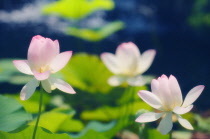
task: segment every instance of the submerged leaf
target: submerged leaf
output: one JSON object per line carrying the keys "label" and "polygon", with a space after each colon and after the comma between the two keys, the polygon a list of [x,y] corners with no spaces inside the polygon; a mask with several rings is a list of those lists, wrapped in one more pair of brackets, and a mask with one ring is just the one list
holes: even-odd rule
{"label": "submerged leaf", "polygon": [[0,130],[8,132],[13,130],[21,126],[27,122],[27,121],[32,120],[32,115],[27,113],[26,112],[23,108],[21,104],[16,100],[12,98],[0,95]]}
{"label": "submerged leaf", "polygon": [[55,2],[54,2],[44,6],[43,11],[44,14],[55,14],[66,18],[75,19],[80,19],[85,17],[98,10],[111,10],[114,8],[114,4],[113,0],[60,0]]}

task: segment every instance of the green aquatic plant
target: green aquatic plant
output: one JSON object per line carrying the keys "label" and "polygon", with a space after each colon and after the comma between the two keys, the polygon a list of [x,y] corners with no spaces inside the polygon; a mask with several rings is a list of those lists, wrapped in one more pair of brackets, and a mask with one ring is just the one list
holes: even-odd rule
{"label": "green aquatic plant", "polygon": [[66,32],[68,34],[72,36],[74,36],[85,40],[92,41],[100,41],[104,39],[114,33],[124,28],[124,26],[123,22],[119,21],[115,21],[110,23],[109,23],[101,27],[96,29],[86,28],[69,27]]}
{"label": "green aquatic plant", "polygon": [[[26,112],[23,107],[18,101],[13,98],[5,96],[0,95],[0,131],[4,131],[7,132],[12,131],[18,128],[26,123],[31,120],[32,120],[32,115]],[[1,135],[0,137],[1,139]]]}
{"label": "green aquatic plant", "polygon": [[[106,81],[111,74],[106,68],[98,56],[84,53],[80,53],[74,55],[71,60],[71,63],[68,63],[66,67],[62,70],[61,71],[65,80],[70,83],[73,87],[79,88],[81,90],[91,93],[103,93],[105,94],[109,92],[112,88],[112,87],[108,85]],[[85,68],[85,73],[84,71]]]}
{"label": "green aquatic plant", "polygon": [[196,0],[193,7],[191,16],[190,16],[188,20],[190,25],[195,26],[193,27],[209,26],[210,26],[210,16],[209,5],[209,1],[207,0]]}
{"label": "green aquatic plant", "polygon": [[43,13],[47,15],[50,14],[55,14],[65,18],[74,19],[81,19],[89,15],[98,10],[111,10],[114,8],[114,4],[113,0],[60,0],[55,2],[54,2],[47,5],[43,7]]}
{"label": "green aquatic plant", "polygon": [[[43,7],[43,14],[48,15],[49,15],[53,14],[68,20],[74,20],[82,22],[83,19],[89,15],[90,15],[97,11],[102,10],[113,10],[115,5],[113,0],[61,0],[48,4]],[[114,33],[124,28],[124,26],[123,22],[119,21],[113,21],[104,25],[100,25],[100,27],[94,28],[86,27],[88,28],[82,28],[77,26],[77,21],[75,26],[69,25],[70,26],[66,28],[65,34],[69,35],[83,39],[89,41],[93,41],[93,42],[102,40]]]}

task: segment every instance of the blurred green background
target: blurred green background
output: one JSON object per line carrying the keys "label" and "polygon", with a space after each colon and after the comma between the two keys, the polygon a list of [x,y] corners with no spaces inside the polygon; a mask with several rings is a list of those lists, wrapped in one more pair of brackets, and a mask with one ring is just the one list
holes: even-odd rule
{"label": "blurred green background", "polygon": [[[196,125],[196,131],[209,132],[209,118],[205,119],[201,117],[209,117],[210,113],[210,88],[208,84],[210,83],[210,44],[209,40],[210,28],[210,2],[207,0],[174,0],[168,1],[146,0],[0,0],[0,87],[1,85],[0,93],[16,99],[21,106],[17,108],[21,110],[22,104],[26,111],[33,115],[27,115],[21,111],[19,112],[28,118],[29,125],[33,125],[32,117],[35,117],[38,109],[38,92],[29,100],[24,102],[19,100],[19,93],[22,87],[31,77],[23,75],[16,70],[10,61],[17,59],[26,59],[28,47],[32,37],[37,34],[53,39],[58,39],[60,44],[61,51],[73,50],[73,57],[69,63],[57,76],[64,79],[72,85],[78,93],[75,95],[67,95],[57,90],[50,94],[46,94],[43,108],[46,112],[42,116],[41,125],[53,133],[71,132],[72,138],[81,138],[84,134],[86,136],[103,132],[103,134],[98,134],[97,139],[118,138],[116,134],[117,132],[127,128],[136,133],[138,132],[139,123],[134,126],[129,123],[123,124],[117,120],[123,115],[128,103],[133,106],[131,113],[131,119],[134,120],[136,112],[142,108],[148,110],[152,109],[140,100],[136,94],[141,89],[146,89],[150,90],[150,86],[136,87],[127,90],[125,86],[117,87],[112,87],[107,84],[107,79],[112,75],[100,60],[99,55],[103,52],[115,52],[116,48],[120,43],[132,41],[138,46],[141,52],[150,49],[156,49],[157,53],[154,62],[149,70],[145,74],[157,76],[164,74],[168,75],[173,74],[178,80],[184,96],[193,87],[197,85],[206,85],[205,90],[196,102],[192,113],[186,116]],[[134,102],[130,102],[128,92],[135,92]],[[147,133],[147,138],[153,138],[148,136],[154,130],[149,130],[143,133]],[[54,122],[54,117],[59,117],[53,127],[50,123]],[[20,123],[16,125],[17,127],[26,121],[20,119]],[[13,130],[9,127],[2,131],[11,131]],[[131,136],[129,132],[122,132],[127,135]],[[179,125],[175,125],[175,129],[179,129]],[[29,131],[33,128],[29,127],[25,132]],[[149,126],[154,128],[155,123]],[[44,122],[46,117],[48,123]],[[83,132],[77,135],[76,132]]]}

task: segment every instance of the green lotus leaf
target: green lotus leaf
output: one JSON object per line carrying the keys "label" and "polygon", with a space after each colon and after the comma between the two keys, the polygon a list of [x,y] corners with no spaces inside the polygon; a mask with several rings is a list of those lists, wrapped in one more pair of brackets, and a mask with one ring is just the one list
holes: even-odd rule
{"label": "green lotus leaf", "polygon": [[13,64],[13,62],[11,62],[15,59],[1,59],[0,62],[0,82],[8,82],[12,84],[17,84],[17,85],[21,84],[25,84],[32,79],[32,76],[26,75],[18,71]]}
{"label": "green lotus leaf", "polygon": [[210,117],[204,118],[197,114],[195,114],[194,117],[197,122],[197,128],[202,131],[209,132],[210,132],[210,125],[209,127],[210,123]]}
{"label": "green lotus leaf", "polygon": [[[52,110],[48,112],[46,112],[42,114],[41,115],[39,123],[39,126],[43,127],[54,133],[60,131],[73,132],[77,132],[83,129],[84,127],[83,123],[82,122],[78,120],[72,119],[72,117],[75,113],[72,109],[66,108],[57,108],[59,109]],[[35,125],[36,119],[35,119],[28,125]]]}
{"label": "green lotus leaf", "polygon": [[74,54],[69,63],[61,72],[63,75],[64,79],[74,87],[78,88],[81,90],[93,93],[99,93],[97,92],[104,93],[108,93],[112,88],[107,82],[108,78],[112,75],[104,65],[98,56],[94,55],[84,54],[86,53],[81,53],[79,54]]}
{"label": "green lotus leaf", "polygon": [[5,96],[0,95],[0,129],[1,131],[5,131],[7,132],[12,131],[16,129],[24,124],[25,124],[29,121],[32,120],[32,115],[27,113],[19,102],[13,98]]}
{"label": "green lotus leaf", "polygon": [[70,27],[68,28],[66,33],[69,35],[77,37],[85,40],[92,41],[100,41],[106,38],[116,32],[123,29],[124,27],[124,26],[123,22],[119,21],[113,21],[115,22],[108,23],[108,24],[96,29],[86,28],[82,28]]}
{"label": "green lotus leaf", "polygon": [[84,134],[80,136],[76,137],[73,136],[72,139],[111,139],[104,136],[104,135],[96,131],[91,129],[92,130],[87,130],[89,131]]}
{"label": "green lotus leaf", "polygon": [[[17,132],[9,133],[1,131],[0,132],[0,138],[3,139],[31,139],[32,137],[33,132],[34,130],[34,126],[29,126],[22,128],[16,131]],[[72,138],[67,134],[63,133],[64,134],[53,134],[48,131],[47,130],[40,127],[37,128],[36,139],[74,139]]]}
{"label": "green lotus leaf", "polygon": [[105,134],[103,134],[110,130],[112,130],[116,124],[116,121],[114,121],[107,123],[103,123],[96,121],[93,121],[89,122],[87,126],[86,126],[84,130],[83,130],[79,133],[75,135],[71,134],[70,133],[71,137],[78,138],[78,139],[86,137],[87,135],[91,136],[92,139],[95,136],[91,135],[91,132],[96,132],[93,134],[95,134],[104,138],[105,139]]}
{"label": "green lotus leaf", "polygon": [[81,117],[82,119],[87,120],[93,120],[108,121],[116,119],[118,119],[123,116],[127,113],[129,112],[130,113],[133,115],[135,115],[138,110],[143,108],[147,110],[152,110],[152,108],[144,102],[142,101],[136,101],[133,103],[125,104],[118,107],[114,107],[106,106],[101,107],[94,110],[86,110],[82,112]]}
{"label": "green lotus leaf", "polygon": [[[38,113],[39,105],[40,92],[39,91],[35,91],[34,93],[28,100],[24,101],[20,100],[20,96],[19,92],[18,94],[8,94],[6,95],[14,98],[19,102],[19,103],[23,105],[24,109],[28,112],[34,114]],[[47,103],[48,105],[50,101],[50,95],[47,93],[43,93],[43,100],[42,111],[44,111],[46,107]]]}
{"label": "green lotus leaf", "polygon": [[151,128],[147,130],[146,133],[146,138],[149,139],[170,139],[170,138],[169,134],[165,135],[163,135],[156,129],[151,129]]}
{"label": "green lotus leaf", "polygon": [[85,17],[89,15],[98,10],[111,10],[114,8],[114,4],[113,0],[61,0],[54,2],[44,6],[43,11],[44,14],[55,14],[65,18],[74,19],[80,19]]}

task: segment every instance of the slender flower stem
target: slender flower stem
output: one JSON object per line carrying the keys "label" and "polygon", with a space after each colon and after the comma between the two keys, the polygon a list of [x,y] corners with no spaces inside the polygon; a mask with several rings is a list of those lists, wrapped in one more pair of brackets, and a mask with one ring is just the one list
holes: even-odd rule
{"label": "slender flower stem", "polygon": [[136,93],[134,87],[132,87],[132,91],[130,92],[131,94],[131,103],[130,101],[131,105],[131,107],[130,110],[131,108],[130,115],[134,114],[133,113],[134,109],[135,95]]}
{"label": "slender flower stem", "polygon": [[172,129],[169,134],[169,139],[172,139]]}
{"label": "slender flower stem", "polygon": [[125,117],[124,122],[125,120],[124,125],[127,125],[129,120],[129,116],[130,116],[132,112],[132,108],[131,108],[133,105],[132,106],[133,94],[132,90],[133,92],[133,87],[132,86],[128,86],[127,90],[126,88],[126,93],[131,96],[128,96],[129,99],[125,107],[124,117],[124,119]]}
{"label": "slender flower stem", "polygon": [[41,113],[42,103],[42,96],[44,91],[42,86],[40,84],[40,96],[39,105],[39,109],[37,118],[34,130],[33,134],[32,139],[35,139],[37,129],[40,117]]}

